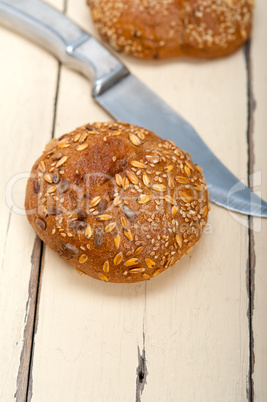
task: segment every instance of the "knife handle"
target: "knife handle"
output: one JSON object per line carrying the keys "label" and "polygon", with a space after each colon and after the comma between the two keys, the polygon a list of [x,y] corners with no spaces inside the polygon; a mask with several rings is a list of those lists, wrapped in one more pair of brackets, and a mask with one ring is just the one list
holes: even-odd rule
{"label": "knife handle", "polygon": [[59,11],[47,4],[39,0],[0,0],[0,24],[14,30],[40,45],[52,53],[63,63],[80,72],[93,81],[93,85],[92,92],[94,97],[102,93],[129,73],[126,67],[105,47],[88,33],[83,30]]}

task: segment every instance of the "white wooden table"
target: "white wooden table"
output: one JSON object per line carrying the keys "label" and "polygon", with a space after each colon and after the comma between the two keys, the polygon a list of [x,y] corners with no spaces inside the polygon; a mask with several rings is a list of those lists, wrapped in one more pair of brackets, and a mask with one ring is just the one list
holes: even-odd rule
{"label": "white wooden table", "polygon": [[[53,135],[58,136],[84,123],[109,119],[108,115],[90,98],[90,84],[86,79],[62,66],[48,53],[13,33],[0,28],[0,125],[1,129],[0,166],[0,355],[0,401],[69,402],[209,402],[267,401],[267,220],[251,219],[212,205],[208,225],[202,239],[192,252],[170,270],[148,282],[130,285],[108,284],[80,276],[65,262],[41,243],[26,220],[23,210],[26,176],[35,160]],[[217,156],[239,177],[248,182],[267,200],[267,108],[267,23],[267,4],[265,0],[258,0],[252,41],[231,57],[212,61],[173,60],[164,62],[144,62],[121,56],[127,66],[192,123]],[[53,4],[90,32],[95,33],[85,0],[50,0]]]}

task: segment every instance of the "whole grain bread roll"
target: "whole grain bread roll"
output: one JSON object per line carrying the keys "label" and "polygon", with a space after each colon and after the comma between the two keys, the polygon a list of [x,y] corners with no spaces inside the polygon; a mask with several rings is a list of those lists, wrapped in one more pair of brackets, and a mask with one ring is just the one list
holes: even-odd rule
{"label": "whole grain bread roll", "polygon": [[239,48],[249,37],[251,32],[254,0],[119,0],[87,0],[91,10],[92,16],[100,35],[104,41],[108,42],[114,49],[139,58],[148,59],[162,59],[183,56],[206,58],[212,58],[224,56],[230,54]]}
{"label": "whole grain bread roll", "polygon": [[100,280],[112,282],[134,282],[147,280],[166,270],[190,250],[199,239],[207,220],[208,208],[208,192],[201,168],[193,163],[189,154],[178,149],[174,143],[162,139],[150,131],[133,125],[117,122],[87,124],[58,139],[53,139],[46,147],[42,155],[35,163],[27,184],[25,206],[29,221],[40,238],[50,247],[79,271]]}

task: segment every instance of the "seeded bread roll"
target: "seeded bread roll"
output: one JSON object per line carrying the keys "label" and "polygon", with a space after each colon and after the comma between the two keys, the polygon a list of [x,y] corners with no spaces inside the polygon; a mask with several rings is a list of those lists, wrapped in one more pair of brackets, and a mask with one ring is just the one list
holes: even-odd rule
{"label": "seeded bread roll", "polygon": [[139,58],[148,59],[162,59],[183,56],[206,58],[213,58],[227,55],[235,51],[249,38],[251,31],[254,0],[119,0],[87,0],[91,10],[93,19],[102,39],[110,44],[114,49]]}
{"label": "seeded bread roll", "polygon": [[174,143],[162,139],[150,131],[128,124],[117,122],[86,124],[72,132],[50,142],[34,165],[27,184],[25,206],[29,221],[40,238],[50,247],[79,271],[100,280],[112,282],[134,282],[147,280],[166,270],[190,250],[199,239],[207,220],[208,208],[208,192],[200,167],[193,164],[189,154],[178,149]]}

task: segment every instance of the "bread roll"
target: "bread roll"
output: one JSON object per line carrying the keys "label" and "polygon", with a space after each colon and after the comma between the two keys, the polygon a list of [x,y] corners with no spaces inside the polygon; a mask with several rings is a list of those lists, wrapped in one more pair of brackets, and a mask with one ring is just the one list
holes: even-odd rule
{"label": "bread roll", "polygon": [[92,12],[92,17],[103,40],[107,42],[116,50],[143,59],[162,59],[183,56],[206,58],[213,58],[227,55],[235,51],[249,38],[251,31],[254,0],[133,0],[87,0]]}
{"label": "bread roll", "polygon": [[200,167],[193,163],[189,154],[178,149],[174,143],[162,139],[148,130],[128,124],[117,122],[87,124],[58,139],[53,139],[33,166],[27,185],[25,207],[29,221],[40,238],[50,247],[79,271],[100,280],[112,282],[134,282],[147,280],[166,270],[190,250],[199,239],[207,220],[208,208],[208,192]]}

